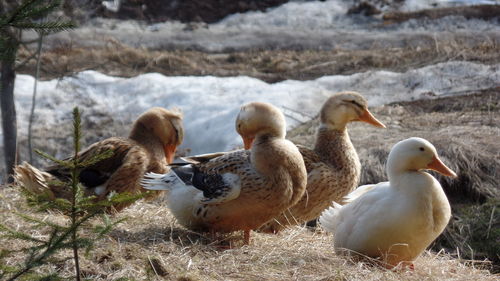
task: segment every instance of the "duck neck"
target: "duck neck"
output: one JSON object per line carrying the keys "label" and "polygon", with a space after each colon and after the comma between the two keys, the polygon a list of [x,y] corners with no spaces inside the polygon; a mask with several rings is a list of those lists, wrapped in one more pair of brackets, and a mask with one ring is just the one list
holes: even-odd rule
{"label": "duck neck", "polygon": [[160,140],[155,136],[151,130],[149,130],[140,124],[135,124],[129,136],[129,139],[133,140],[142,146],[153,156],[160,161],[166,161],[163,146]]}
{"label": "duck neck", "polygon": [[390,182],[397,181],[401,176],[410,171],[406,166],[405,163],[401,163],[401,161],[399,161],[397,157],[391,157],[392,150],[388,158],[386,168],[387,175]]}
{"label": "duck neck", "polygon": [[263,134],[256,136],[251,149],[251,161],[256,169],[258,171],[263,174],[270,174],[272,175],[275,170],[275,163],[279,163],[282,155],[276,152],[281,147],[276,143],[282,139],[270,134]]}
{"label": "duck neck", "polygon": [[355,149],[351,141],[346,128],[338,129],[332,126],[322,124],[318,129],[316,142],[314,150],[320,157],[323,162],[327,163],[336,168],[343,169],[345,168],[358,170],[356,171],[359,176],[360,166],[359,159]]}

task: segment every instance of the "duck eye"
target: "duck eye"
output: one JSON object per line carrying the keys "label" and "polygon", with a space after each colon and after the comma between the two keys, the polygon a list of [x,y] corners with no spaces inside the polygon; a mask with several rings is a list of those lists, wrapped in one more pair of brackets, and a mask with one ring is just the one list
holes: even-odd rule
{"label": "duck eye", "polygon": [[424,147],[419,147],[420,152],[421,151],[425,151]]}
{"label": "duck eye", "polygon": [[349,100],[348,102],[356,106],[356,107],[363,108],[363,106],[356,101],[354,100]]}

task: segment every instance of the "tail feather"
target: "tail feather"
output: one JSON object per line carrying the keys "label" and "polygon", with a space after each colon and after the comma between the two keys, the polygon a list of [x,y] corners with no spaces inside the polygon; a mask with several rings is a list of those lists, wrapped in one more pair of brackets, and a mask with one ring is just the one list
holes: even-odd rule
{"label": "tail feather", "polygon": [[165,174],[159,174],[152,172],[147,173],[141,181],[141,185],[144,189],[153,190],[165,190],[169,191],[173,190],[176,186],[180,184],[184,186],[184,184],[175,173],[171,169],[171,171]]}
{"label": "tail feather", "polygon": [[319,219],[319,221],[321,225],[325,230],[329,232],[334,233],[339,219],[339,212],[342,207],[341,205],[335,202],[332,202],[332,207],[327,208],[329,209],[324,210]]}
{"label": "tail feather", "polygon": [[23,162],[22,164],[15,167],[14,170],[14,177],[16,184],[22,187],[31,193],[40,194],[46,193],[50,198],[54,199],[55,196],[47,183],[54,177],[51,174],[41,171],[27,163],[28,162]]}

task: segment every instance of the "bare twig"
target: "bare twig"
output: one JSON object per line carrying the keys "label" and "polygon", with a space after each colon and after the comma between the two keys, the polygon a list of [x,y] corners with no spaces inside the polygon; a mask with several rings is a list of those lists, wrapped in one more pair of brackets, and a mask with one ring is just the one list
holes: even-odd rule
{"label": "bare twig", "polygon": [[491,213],[489,222],[486,235],[486,239],[489,239],[489,235],[490,233],[493,220],[495,212],[496,206],[493,206]]}
{"label": "bare twig", "polygon": [[43,40],[43,33],[40,33],[39,36],[38,45],[36,55],[37,53],[36,70],[35,75],[34,88],[32,98],[32,103],[29,120],[28,131],[28,140],[29,158],[29,162],[33,164],[33,159],[32,136],[32,126],[34,118],[34,114],[36,105],[37,83],[39,78],[40,68],[41,52]]}

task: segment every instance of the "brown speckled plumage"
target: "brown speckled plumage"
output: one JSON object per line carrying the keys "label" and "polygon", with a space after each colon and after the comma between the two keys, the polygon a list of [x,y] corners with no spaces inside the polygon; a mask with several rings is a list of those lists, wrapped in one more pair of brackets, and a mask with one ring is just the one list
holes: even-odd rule
{"label": "brown speckled plumage", "polygon": [[[94,156],[109,150],[113,151],[113,155],[109,158],[104,159],[81,171],[80,180],[84,186],[85,195],[96,195],[98,200],[102,200],[112,191],[117,193],[128,192],[133,194],[143,191],[140,185],[140,180],[146,172],[166,173],[167,169],[166,153],[164,147],[169,145],[174,147],[180,144],[183,138],[182,119],[180,114],[156,107],[149,110],[140,116],[135,123],[128,138],[112,137],[93,144],[77,155],[81,161],[89,160]],[[15,168],[15,178],[18,185],[34,192],[45,192],[52,198],[70,198],[71,192],[67,187],[50,184],[51,181],[58,180],[69,181],[69,170],[57,165],[46,168],[45,171],[41,171],[27,163],[23,163]],[[114,206],[115,210],[120,210],[127,205]],[[160,193],[156,192],[152,197]]]}
{"label": "brown speckled plumage", "polygon": [[179,223],[192,230],[218,232],[230,232],[240,230],[245,231],[245,243],[249,242],[249,233],[296,203],[305,192],[307,174],[303,159],[297,147],[285,138],[285,118],[279,110],[270,104],[251,103],[242,107],[236,123],[237,131],[245,138],[253,140],[250,150],[234,151],[222,154],[206,155],[186,159],[194,164],[175,167],[166,175],[147,174],[143,182],[144,188],[156,190],[168,190],[167,204]]}
{"label": "brown speckled plumage", "polygon": [[314,150],[299,145],[299,150],[303,156],[308,174],[308,182],[306,191],[298,203],[270,222],[264,225],[261,229],[267,232],[275,232],[280,230],[289,225],[293,225],[306,222],[319,216],[324,209],[328,208],[333,200],[338,200],[351,191],[356,187],[359,180],[360,172],[360,163],[356,152],[349,138],[347,131],[330,131],[326,129],[319,129],[317,137],[317,142]]}
{"label": "brown speckled plumage", "polygon": [[[298,146],[304,160],[308,174],[308,181],[306,191],[298,203],[261,227],[260,231],[275,233],[289,225],[301,224],[318,217],[322,211],[329,207],[332,201],[341,202],[343,197],[353,190],[358,184],[361,169],[359,159],[355,149],[352,144],[346,128],[347,123],[356,120],[366,112],[366,101],[359,94],[352,92],[344,92],[335,95],[328,99],[321,111],[321,116],[323,125],[318,129],[315,147],[311,149],[302,146]],[[368,122],[368,119],[362,121]],[[375,126],[384,126],[380,124]]]}
{"label": "brown speckled plumage", "polygon": [[[270,167],[265,171],[258,171],[252,162],[263,160],[259,159],[252,161],[251,151],[244,150],[232,152],[196,166],[201,171],[208,174],[217,174],[232,173],[240,177],[241,190],[238,198],[219,204],[199,204],[194,211],[195,225],[191,225],[191,228],[205,230],[214,230],[218,232],[229,232],[239,230],[250,230],[255,229],[290,206],[296,203],[305,190],[305,169],[299,154],[286,140],[271,140],[254,146],[255,150],[266,150],[262,151],[252,152],[256,154],[263,153],[269,156],[275,155],[265,163]],[[295,151],[297,157],[293,157]],[[281,148],[283,145],[286,149]]]}

